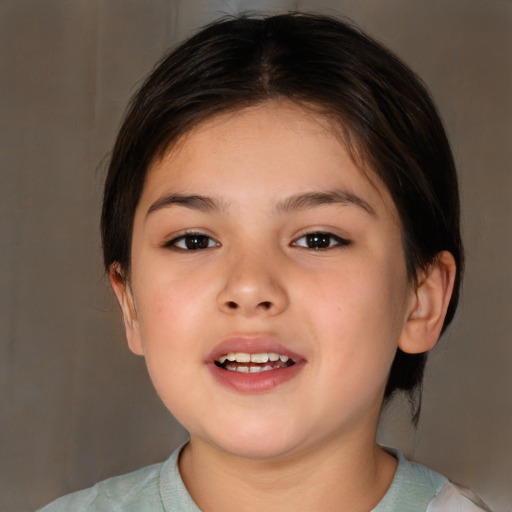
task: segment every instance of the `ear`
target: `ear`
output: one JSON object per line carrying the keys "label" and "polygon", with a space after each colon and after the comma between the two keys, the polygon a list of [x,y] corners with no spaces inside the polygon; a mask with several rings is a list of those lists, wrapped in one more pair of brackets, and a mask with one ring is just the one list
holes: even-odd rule
{"label": "ear", "polygon": [[134,301],[129,283],[124,276],[120,266],[117,262],[110,266],[109,275],[109,279],[122,311],[127,341],[131,351],[138,355],[145,355],[141,341],[139,325]]}
{"label": "ear", "polygon": [[417,284],[411,298],[411,303],[406,322],[399,341],[398,347],[404,352],[413,354],[429,351],[436,345],[440,335],[454,286],[456,267],[455,261],[451,253],[444,251],[437,255],[435,260],[426,271],[420,273]]}

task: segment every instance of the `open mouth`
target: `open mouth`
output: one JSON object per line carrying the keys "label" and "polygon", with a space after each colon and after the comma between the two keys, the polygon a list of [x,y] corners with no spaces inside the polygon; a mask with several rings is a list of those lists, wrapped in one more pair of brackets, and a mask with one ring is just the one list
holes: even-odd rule
{"label": "open mouth", "polygon": [[243,373],[256,373],[285,368],[295,365],[295,361],[286,355],[271,352],[265,352],[252,354],[240,352],[230,352],[219,357],[215,362],[216,366],[225,370]]}

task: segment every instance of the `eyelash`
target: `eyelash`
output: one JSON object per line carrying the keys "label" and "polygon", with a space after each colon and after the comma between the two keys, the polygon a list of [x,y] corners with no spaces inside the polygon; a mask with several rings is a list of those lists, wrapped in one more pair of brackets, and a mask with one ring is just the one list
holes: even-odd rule
{"label": "eyelash", "polygon": [[[209,249],[221,245],[209,236],[199,232],[192,232],[190,233],[186,233],[175,238],[170,240],[163,245],[167,248],[172,248],[184,251],[188,251]],[[200,242],[197,246],[193,247],[187,246],[189,241],[193,246],[194,242],[195,239],[195,243]],[[200,245],[201,241],[202,243],[206,242],[206,248]],[[181,243],[184,245],[182,246],[178,245]]]}
{"label": "eyelash", "polygon": [[[306,233],[295,240],[291,245],[297,247],[319,251],[331,249],[335,247],[351,245],[351,241],[328,232],[320,231],[313,231],[315,232]],[[191,232],[179,236],[165,243],[163,247],[172,248],[184,251],[202,250],[217,247],[221,245],[208,235],[198,232]],[[300,243],[303,239],[304,243]]]}
{"label": "eyelash", "polygon": [[[314,231],[303,235],[295,240],[292,245],[306,249],[309,249],[318,251],[327,250],[341,246],[347,246],[351,244],[351,241],[328,232],[320,231]],[[328,245],[323,247],[321,246],[312,246],[315,242],[319,245],[325,244],[327,242]],[[306,244],[299,244],[299,241],[304,239]]]}

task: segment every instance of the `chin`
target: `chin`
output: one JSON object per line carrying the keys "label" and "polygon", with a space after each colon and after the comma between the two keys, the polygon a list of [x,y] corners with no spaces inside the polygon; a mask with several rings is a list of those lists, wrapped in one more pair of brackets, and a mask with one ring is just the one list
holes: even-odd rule
{"label": "chin", "polygon": [[285,428],[281,426],[275,426],[269,429],[269,424],[259,428],[249,428],[246,424],[238,428],[225,428],[220,432],[216,432],[207,442],[224,452],[235,457],[257,461],[272,461],[288,459],[295,456],[304,451],[308,443],[309,436],[303,435],[293,429]]}
{"label": "chin", "polygon": [[230,455],[240,458],[253,461],[270,462],[292,458],[294,456],[298,454],[297,447],[288,443],[284,444],[279,440],[267,440],[260,442],[238,443],[231,440],[220,448]]}

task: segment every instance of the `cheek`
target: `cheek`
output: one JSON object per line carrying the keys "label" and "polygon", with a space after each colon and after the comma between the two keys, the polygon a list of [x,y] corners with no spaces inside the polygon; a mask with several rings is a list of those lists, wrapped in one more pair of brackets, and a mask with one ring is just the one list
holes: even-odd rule
{"label": "cheek", "polygon": [[[148,371],[156,391],[168,409],[172,411],[178,420],[185,424],[189,413],[189,404],[197,403],[203,398],[196,394],[196,388],[191,386],[184,390],[183,383],[189,383],[191,374],[197,374],[198,365],[203,363],[204,352],[201,335],[209,321],[205,317],[205,298],[199,294],[197,284],[188,279],[166,277],[161,274],[158,279],[140,276],[145,288],[140,288],[136,297],[139,301],[138,316],[141,340]],[[186,392],[187,400],[182,399]]]}
{"label": "cheek", "polygon": [[393,264],[383,264],[359,262],[359,263],[327,272],[324,276],[314,275],[303,283],[302,294],[309,296],[308,306],[312,306],[318,314],[325,317],[325,327],[329,328],[329,324],[342,324],[343,330],[362,324],[367,327],[384,322],[383,328],[391,323],[397,324],[397,316],[404,308],[407,289],[405,272],[396,272]]}
{"label": "cheek", "polygon": [[369,264],[362,262],[358,266],[350,265],[350,272],[331,273],[320,281],[308,283],[309,299],[303,308],[302,314],[310,319],[309,324],[314,327],[313,337],[319,341],[319,349],[323,346],[328,357],[332,357],[326,364],[343,366],[339,371],[353,371],[356,366],[387,372],[395,353],[403,324],[406,288],[405,272],[395,272],[395,265]]}
{"label": "cheek", "polygon": [[200,279],[198,273],[187,271],[183,272],[170,266],[168,262],[161,264],[153,263],[139,266],[139,268],[148,269],[134,276],[134,291],[142,339],[150,343],[161,338],[166,342],[171,345],[177,333],[182,333],[194,328],[201,323],[200,314],[207,311],[206,304],[208,300],[208,288]]}

